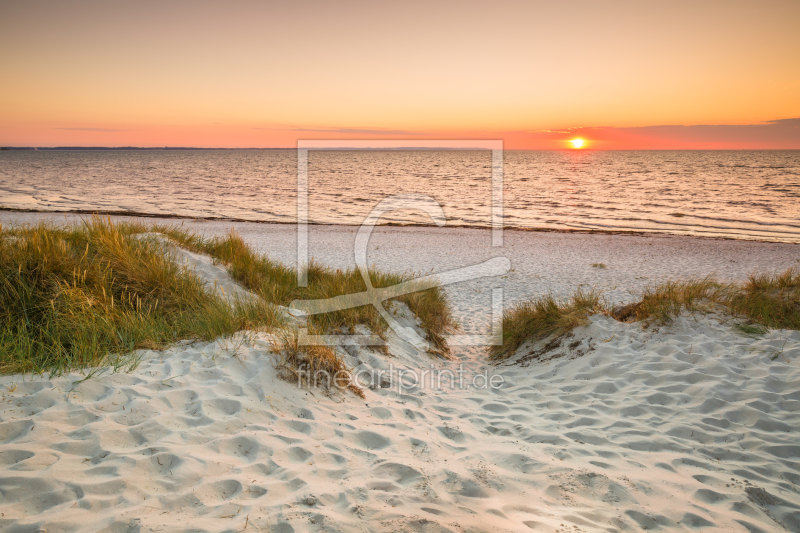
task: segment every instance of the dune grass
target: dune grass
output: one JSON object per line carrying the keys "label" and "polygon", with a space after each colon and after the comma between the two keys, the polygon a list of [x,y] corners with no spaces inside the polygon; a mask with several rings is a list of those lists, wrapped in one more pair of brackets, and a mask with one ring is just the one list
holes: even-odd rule
{"label": "dune grass", "polygon": [[[244,286],[270,303],[287,306],[295,299],[323,299],[366,291],[366,286],[360,272],[355,269],[344,270],[330,269],[312,261],[307,268],[308,287],[299,287],[296,282],[297,276],[296,270],[281,264],[255,252],[236,234],[232,232],[225,237],[205,238],[173,226],[154,228],[188,249],[209,255],[226,265],[232,277]],[[414,314],[418,317],[435,354],[445,357],[450,353],[443,335],[455,328],[449,305],[443,289],[437,287],[394,298],[398,301],[406,303]],[[310,323],[316,330],[324,332],[346,330],[352,332],[356,325],[363,324],[379,335],[383,335],[387,326],[374,307],[367,305],[309,317]],[[388,287],[412,279],[410,275],[383,272],[371,269],[369,273],[372,284],[375,288]]]}
{"label": "dune grass", "polygon": [[745,318],[752,324],[771,329],[800,329],[800,272],[796,269],[790,269],[778,275],[758,274],[751,275],[746,283],[736,292],[730,295],[726,303],[734,315],[741,316]]}
{"label": "dune grass", "polygon": [[166,251],[156,244],[135,238],[134,234],[148,229],[139,224],[119,223],[96,217],[70,227],[58,227],[48,224],[12,229],[0,228],[0,373],[28,372],[57,374],[80,368],[108,364],[119,367],[131,363],[125,356],[135,349],[161,349],[181,339],[211,340],[247,328],[275,326],[280,320],[269,305],[254,303],[230,304],[206,291],[202,281],[174,262]]}
{"label": "dune grass", "polygon": [[534,299],[517,305],[505,312],[502,319],[503,333],[503,345],[489,347],[490,360],[501,360],[512,356],[523,343],[529,340],[560,339],[576,327],[585,324],[592,313],[603,313],[621,321],[639,321],[647,325],[654,323],[669,323],[683,311],[695,312],[714,311],[724,312],[745,321],[735,326],[737,331],[746,336],[764,335],[769,329],[800,329],[800,270],[791,269],[779,274],[752,274],[744,284],[723,284],[710,277],[675,282],[671,281],[648,287],[638,302],[610,309],[601,303],[599,293],[578,290],[571,299],[557,300],[551,296]]}
{"label": "dune grass", "polygon": [[[712,277],[682,282],[668,282],[646,290],[641,301],[629,306],[630,312],[636,320],[657,320],[663,322],[668,322],[683,310],[694,312],[703,307],[720,309],[747,322],[739,327],[742,332],[752,334],[765,332],[769,329],[800,329],[800,272],[796,269],[789,269],[783,273],[775,274],[762,273],[750,275],[744,284],[725,284],[715,281]],[[628,318],[617,315],[615,318]]]}
{"label": "dune grass", "polygon": [[684,309],[693,312],[699,311],[699,306],[724,302],[734,287],[718,283],[711,276],[700,279],[691,279],[683,281],[670,281],[646,288],[643,293],[640,301],[610,312],[611,316],[619,320],[625,321],[629,320],[668,323]]}
{"label": "dune grass", "polygon": [[516,305],[504,313],[502,320],[503,341],[501,345],[490,346],[489,360],[501,360],[510,357],[524,342],[543,340],[551,336],[562,337],[578,326],[586,324],[590,315],[603,310],[599,293],[595,291],[585,291],[580,289],[568,300],[557,300],[551,295],[536,298]]}
{"label": "dune grass", "polygon": [[[297,287],[295,270],[257,254],[232,232],[228,237],[207,239],[174,226],[160,226],[95,217],[65,228],[51,224],[0,229],[0,373],[32,372],[58,374],[77,369],[107,365],[119,368],[136,364],[129,354],[138,349],[162,349],[182,339],[209,341],[245,329],[279,330],[283,323],[273,304],[287,305],[295,299],[319,299],[366,290],[358,270],[329,270],[313,262],[308,269],[309,287]],[[156,240],[139,238],[139,233],[163,233],[178,244],[197,252],[208,254],[227,267],[234,279],[263,298],[257,301],[231,303],[207,291],[202,281],[172,259],[170,249]],[[419,317],[437,353],[446,355],[448,349],[443,336],[454,325],[443,290],[436,288],[399,297]],[[281,370],[348,372],[331,347],[300,347],[284,342]],[[319,333],[352,329],[362,323],[381,334],[387,327],[373,307],[366,306],[312,317],[309,326]],[[408,280],[409,276],[370,271],[371,281],[378,288]]]}

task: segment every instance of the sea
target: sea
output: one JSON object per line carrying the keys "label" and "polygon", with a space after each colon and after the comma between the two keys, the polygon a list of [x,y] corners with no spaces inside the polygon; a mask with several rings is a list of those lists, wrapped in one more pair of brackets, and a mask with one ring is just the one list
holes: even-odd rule
{"label": "sea", "polygon": [[[502,171],[492,175],[493,154],[488,150],[408,150],[309,150],[307,178],[308,220],[312,223],[358,225],[385,199],[399,195],[431,198],[442,208],[448,226],[491,227],[493,183],[502,187],[502,222],[507,229],[665,233],[672,234],[800,243],[800,151],[505,151],[502,155]],[[0,208],[42,211],[116,213],[288,223],[297,221],[298,189],[297,150],[249,150],[0,150]],[[378,221],[382,224],[434,224],[429,215],[411,206],[386,213]]]}

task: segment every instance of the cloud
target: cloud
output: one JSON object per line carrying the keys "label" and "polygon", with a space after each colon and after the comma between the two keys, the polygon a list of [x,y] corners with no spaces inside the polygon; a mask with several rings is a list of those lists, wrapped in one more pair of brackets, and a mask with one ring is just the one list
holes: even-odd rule
{"label": "cloud", "polygon": [[769,121],[759,124],[729,125],[695,125],[691,126],[673,125],[650,126],[635,128],[612,128],[622,133],[667,141],[700,144],[705,143],[719,143],[739,146],[746,145],[760,146],[771,145],[778,147],[800,146],[800,118],[790,118]]}
{"label": "cloud", "polygon": [[132,130],[123,129],[101,128],[74,127],[64,127],[60,128],[53,128],[57,130],[77,131],[100,132],[124,132]]}
{"label": "cloud", "polygon": [[800,149],[800,118],[785,118],[754,124],[724,125],[715,124],[697,125],[661,125],[634,127],[597,126],[566,128],[520,132],[508,132],[507,138],[515,138],[513,145],[534,148],[543,148],[563,146],[568,139],[579,136],[590,141],[590,146],[598,148],[621,149]]}
{"label": "cloud", "polygon": [[[339,134],[368,135],[431,135],[427,133],[414,132],[403,130],[391,130],[375,128],[365,128],[341,128],[325,129],[303,128],[287,128],[277,129],[277,131],[315,132],[316,133],[335,133]],[[271,128],[253,128],[256,129],[273,129]]]}

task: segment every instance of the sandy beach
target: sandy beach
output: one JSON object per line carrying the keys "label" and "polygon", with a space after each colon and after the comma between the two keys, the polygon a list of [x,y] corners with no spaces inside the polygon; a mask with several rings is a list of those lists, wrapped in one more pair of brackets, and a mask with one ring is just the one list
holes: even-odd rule
{"label": "sandy beach", "polygon": [[[0,514],[3,531],[363,531],[458,532],[511,531],[576,532],[661,530],[748,531],[797,531],[800,526],[800,448],[797,444],[800,403],[800,332],[776,330],[754,339],[734,330],[731,317],[685,313],[669,325],[647,328],[596,314],[542,361],[529,358],[540,346],[522,346],[515,357],[499,365],[489,365],[482,348],[454,348],[452,361],[434,359],[390,333],[389,354],[356,346],[340,352],[349,367],[362,377],[364,401],[349,392],[330,395],[278,379],[270,334],[249,332],[210,343],[183,342],[165,351],[140,351],[141,364],[131,372],[73,373],[58,377],[17,375],[0,377]],[[564,296],[580,284],[596,285],[613,302],[626,302],[650,282],[716,273],[723,280],[741,280],[751,271],[785,270],[800,260],[800,245],[675,237],[506,232],[504,248],[488,247],[488,231],[463,229],[379,228],[371,239],[370,262],[389,270],[441,271],[471,264],[496,254],[510,257],[513,270],[507,278],[479,280],[447,287],[457,320],[467,332],[479,332],[489,324],[487,299],[492,287],[503,286],[507,303],[549,292]],[[311,230],[311,256],[334,267],[351,267],[353,228],[318,225]],[[292,225],[236,224],[238,233],[271,257],[292,263],[296,243]],[[222,269],[197,254],[183,257],[198,274],[224,288],[233,283]],[[194,229],[209,234],[227,232],[231,224],[186,222]],[[392,312],[409,326],[415,322],[399,305]],[[422,368],[442,382],[415,382]],[[377,370],[390,378],[368,383]]]}

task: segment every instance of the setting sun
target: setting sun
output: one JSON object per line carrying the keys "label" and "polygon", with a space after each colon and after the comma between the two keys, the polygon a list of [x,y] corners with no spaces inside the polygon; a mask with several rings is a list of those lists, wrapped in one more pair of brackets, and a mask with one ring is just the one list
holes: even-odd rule
{"label": "setting sun", "polygon": [[585,144],[585,140],[579,138],[577,139],[573,139],[569,141],[572,144],[573,148],[578,149],[583,148]]}

